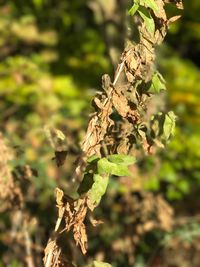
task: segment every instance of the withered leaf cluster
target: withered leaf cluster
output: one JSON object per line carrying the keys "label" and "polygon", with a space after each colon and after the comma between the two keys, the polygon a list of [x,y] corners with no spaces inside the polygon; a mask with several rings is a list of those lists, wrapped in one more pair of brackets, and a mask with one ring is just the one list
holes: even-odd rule
{"label": "withered leaf cluster", "polygon": [[17,185],[12,173],[11,169],[9,165],[9,161],[13,159],[13,153],[11,149],[6,145],[6,141],[2,134],[0,132],[0,200],[1,206],[0,210],[1,212],[7,209],[13,209],[19,208],[22,206],[23,200],[23,195],[19,186]]}
{"label": "withered leaf cluster", "polygon": [[[166,34],[169,24],[179,18],[179,16],[168,18],[165,11],[165,5],[169,3],[175,4],[179,10],[183,8],[181,1],[171,1],[155,0],[155,7],[150,5],[148,1],[136,1],[141,5],[138,10],[139,32],[139,42],[135,44],[129,43],[122,54],[121,61],[116,71],[114,82],[112,83],[110,78],[106,73],[102,78],[102,92],[97,94],[93,101],[93,105],[95,108],[95,112],[89,122],[86,135],[82,146],[84,153],[88,156],[96,154],[102,157],[102,148],[106,146],[106,153],[110,154],[117,153],[130,153],[132,148],[134,149],[136,144],[140,142],[146,153],[152,153],[154,145],[160,144],[159,137],[154,135],[154,129],[151,129],[151,118],[146,117],[149,101],[152,97],[152,94],[148,87],[152,86],[152,80],[156,73],[154,64],[155,56],[155,49],[163,40]],[[157,91],[161,91],[163,81],[161,76],[157,74]],[[169,128],[169,136],[172,135]],[[147,21],[147,17],[152,19]],[[121,78],[119,82],[119,75]]]}
{"label": "withered leaf cluster", "polygon": [[86,216],[87,210],[87,199],[85,198],[79,198],[78,200],[74,200],[63,194],[65,193],[60,189],[56,187],[56,198],[59,216],[57,216],[61,219],[64,218],[65,222],[65,230],[68,232],[72,229],[75,241],[76,241],[76,245],[80,245],[83,254],[85,254],[87,250],[87,236],[85,227],[84,222]]}
{"label": "withered leaf cluster", "polygon": [[[139,43],[129,43],[125,48],[121,58],[121,63],[118,65],[113,82],[108,74],[102,75],[102,91],[95,96],[92,103],[95,109],[89,121],[85,137],[82,144],[82,149],[84,157],[79,163],[77,167],[77,172],[83,169],[83,161],[88,158],[95,155],[100,158],[115,154],[135,154],[137,148],[142,147],[146,153],[153,153],[155,146],[163,146],[167,141],[173,132],[175,121],[175,116],[171,111],[166,115],[162,113],[151,117],[147,117],[150,108],[149,103],[154,94],[165,88],[162,76],[156,71],[154,63],[155,59],[155,48],[163,41],[170,23],[179,18],[179,16],[168,18],[165,11],[166,4],[175,4],[178,9],[183,9],[182,0],[158,0],[150,1],[136,0],[134,4],[132,11],[137,14],[137,19],[139,35]],[[74,200],[64,195],[63,190],[57,189],[56,193],[57,197],[57,205],[59,213],[58,219],[55,230],[57,234],[61,222],[64,217],[66,232],[72,231],[77,245],[81,247],[82,253],[85,254],[87,250],[87,236],[84,222],[88,209],[87,196],[87,191],[82,195],[78,199]],[[161,212],[155,214],[157,223],[149,221],[143,225],[143,229],[138,231],[146,231],[155,228],[157,224],[162,225],[163,229],[169,229],[171,226],[171,218],[172,212],[163,199],[158,197],[156,202],[152,207]],[[147,200],[145,208],[140,206],[141,210],[145,211],[149,204]],[[147,216],[152,212],[151,210],[141,216]],[[162,213],[165,210],[167,214]]]}

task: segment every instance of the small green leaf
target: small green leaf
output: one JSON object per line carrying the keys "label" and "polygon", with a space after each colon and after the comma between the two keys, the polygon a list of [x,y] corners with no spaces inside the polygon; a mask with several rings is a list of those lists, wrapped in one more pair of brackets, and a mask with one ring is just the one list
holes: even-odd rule
{"label": "small green leaf", "polygon": [[133,164],[133,162],[134,164],[136,160],[135,157],[129,155],[121,154],[112,154],[114,155],[109,155],[107,158],[110,162],[118,164],[129,165]]}
{"label": "small green leaf", "polygon": [[181,192],[186,194],[187,193],[188,193],[190,189],[190,185],[188,181],[184,180],[179,180],[176,186],[177,186],[177,187]]}
{"label": "small green leaf", "polygon": [[79,186],[77,191],[79,195],[81,195],[88,192],[89,190],[92,186],[94,182],[93,178],[93,174],[91,173],[85,173],[84,177]]}
{"label": "small green leaf", "polygon": [[165,139],[168,140],[170,136],[174,134],[175,127],[176,117],[176,116],[173,111],[168,112],[165,116],[165,118],[163,126],[163,134]]}
{"label": "small green leaf", "polygon": [[102,196],[105,194],[107,187],[109,179],[109,175],[105,176],[102,176],[98,174],[96,174],[93,176],[93,180],[94,182],[91,188],[88,193],[88,207],[92,210],[98,205],[101,200]]}
{"label": "small green leaf", "polygon": [[105,262],[94,261],[92,265],[92,267],[113,267],[111,265]]}
{"label": "small green leaf", "polygon": [[118,176],[129,176],[130,174],[128,167],[125,165],[124,165],[119,164],[115,166],[117,167],[113,170],[112,174]]}
{"label": "small green leaf", "polygon": [[154,0],[144,0],[146,1],[143,0],[143,2],[145,2],[144,6],[145,4],[145,6],[150,8],[154,11],[159,11],[159,9],[157,5]]}
{"label": "small green leaf", "polygon": [[128,169],[127,165],[123,164],[115,163],[108,161],[108,159],[107,158],[103,158],[99,160],[97,166],[98,172],[100,175],[105,174],[107,174],[119,176],[128,176],[130,174]]}
{"label": "small green leaf", "polygon": [[140,6],[138,10],[139,13],[142,18],[143,19],[147,29],[149,33],[154,34],[155,30],[155,26],[154,19],[152,17],[150,13],[145,7],[141,6]]}
{"label": "small green leaf", "polygon": [[112,163],[107,160],[107,158],[103,158],[99,160],[97,166],[98,174],[112,174],[115,168],[116,168],[116,164]]}
{"label": "small green leaf", "polygon": [[93,155],[91,156],[87,159],[87,163],[90,163],[100,158],[96,155]]}
{"label": "small green leaf", "polygon": [[155,0],[135,0],[134,3],[140,6],[144,6],[145,7],[150,8],[154,11],[159,11],[159,8],[156,3]]}
{"label": "small green leaf", "polygon": [[139,5],[138,4],[134,4],[130,9],[129,11],[129,15],[134,16],[134,15],[137,11],[139,7]]}
{"label": "small green leaf", "polygon": [[148,92],[153,94],[157,94],[158,93],[162,90],[166,90],[165,81],[162,76],[159,72],[156,72],[153,76],[150,87],[149,86]]}

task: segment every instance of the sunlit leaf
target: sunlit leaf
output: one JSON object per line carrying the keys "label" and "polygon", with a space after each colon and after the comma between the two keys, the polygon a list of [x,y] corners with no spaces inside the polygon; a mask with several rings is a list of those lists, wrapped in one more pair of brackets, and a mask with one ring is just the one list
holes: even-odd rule
{"label": "sunlit leaf", "polygon": [[129,13],[131,16],[135,16],[134,15],[137,11],[139,7],[139,5],[137,4],[135,4],[130,8]]}
{"label": "sunlit leaf", "polygon": [[135,163],[136,159],[135,157],[129,155],[121,154],[112,154],[114,155],[109,155],[107,158],[109,161],[117,164],[130,165],[134,163]]}
{"label": "sunlit leaf", "polygon": [[113,267],[111,265],[105,262],[94,261],[91,267]]}
{"label": "sunlit leaf", "polygon": [[129,175],[129,171],[127,166],[126,164],[122,164],[116,163],[118,164],[108,161],[108,159],[106,158],[102,158],[102,159],[98,161],[98,167],[97,167],[99,175],[100,174],[109,174],[119,176],[125,176]]}
{"label": "sunlit leaf", "polygon": [[91,210],[93,210],[99,203],[102,197],[105,193],[106,191],[109,179],[109,175],[106,175],[102,176],[98,174],[95,174],[93,177],[94,182],[91,188],[88,193],[88,205]]}
{"label": "sunlit leaf", "polygon": [[148,92],[151,93],[155,94],[160,92],[162,90],[166,90],[165,82],[162,76],[159,72],[156,72],[153,76],[150,87],[149,86]]}
{"label": "sunlit leaf", "polygon": [[141,6],[140,6],[138,10],[139,13],[142,18],[143,19],[147,29],[149,33],[154,34],[155,30],[155,26],[154,19],[152,17],[150,13],[145,7]]}
{"label": "sunlit leaf", "polygon": [[166,140],[168,140],[170,136],[174,134],[175,127],[176,117],[176,116],[173,111],[168,112],[165,116],[165,118],[163,126],[163,134]]}

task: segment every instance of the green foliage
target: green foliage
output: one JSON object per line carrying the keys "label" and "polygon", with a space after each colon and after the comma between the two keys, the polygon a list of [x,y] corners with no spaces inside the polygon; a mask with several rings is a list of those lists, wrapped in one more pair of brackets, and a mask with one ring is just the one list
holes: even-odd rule
{"label": "green foliage", "polygon": [[107,174],[119,176],[125,176],[129,175],[128,166],[129,165],[133,164],[135,162],[135,158],[130,156],[118,154],[114,155],[113,155],[106,157],[108,158],[103,158],[98,161],[97,168],[99,174]]}
{"label": "green foliage", "polygon": [[89,164],[86,169],[83,179],[78,189],[78,193],[81,195],[87,193],[88,199],[88,207],[92,210],[99,204],[102,197],[105,193],[108,185],[110,175],[123,176],[128,176],[130,173],[127,167],[135,162],[135,158],[131,156],[120,154],[114,154],[100,159],[94,155],[87,160]]}
{"label": "green foliage", "polygon": [[155,25],[154,20],[151,15],[150,13],[145,7],[141,6],[140,6],[138,10],[138,11],[140,15],[144,21],[146,25],[147,29],[149,32],[149,33],[153,34],[155,30]]}
{"label": "green foliage", "polygon": [[107,263],[104,262],[94,261],[92,265],[90,266],[93,267],[111,267],[111,265]]}
{"label": "green foliage", "polygon": [[165,116],[164,122],[163,125],[163,135],[166,140],[167,140],[171,137],[170,136],[174,134],[175,126],[176,117],[173,111],[169,111]]}
{"label": "green foliage", "polygon": [[138,12],[144,21],[146,25],[148,31],[152,34],[154,33],[155,29],[155,25],[154,20],[151,15],[151,14],[148,9],[149,8],[156,12],[157,11],[159,11],[159,9],[155,1],[153,0],[143,1],[145,0],[136,0],[131,8],[130,7],[129,13],[132,17],[136,12]]}
{"label": "green foliage", "polygon": [[159,72],[155,72],[155,74],[153,76],[152,81],[151,81],[149,86],[148,86],[147,90],[149,93],[156,94],[160,93],[161,90],[166,90],[166,85],[165,85],[166,83],[162,76]]}
{"label": "green foliage", "polygon": [[[160,112],[152,117],[152,133],[151,133],[154,138],[159,136],[161,141],[164,143],[166,143],[173,134],[174,134],[176,117],[172,110],[171,112],[170,110],[167,114]],[[157,142],[157,140],[154,141]]]}

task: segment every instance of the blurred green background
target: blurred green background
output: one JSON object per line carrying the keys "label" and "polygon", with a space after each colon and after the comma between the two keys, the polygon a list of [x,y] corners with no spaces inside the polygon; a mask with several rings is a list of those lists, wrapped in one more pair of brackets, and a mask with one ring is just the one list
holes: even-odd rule
{"label": "blurred green background", "polygon": [[[74,161],[79,153],[79,144],[83,137],[89,117],[91,100],[96,91],[101,88],[101,75],[105,73],[112,75],[127,36],[129,35],[128,28],[133,26],[133,22],[126,13],[133,1],[119,0],[62,0],[58,1],[52,0],[7,0],[0,3],[0,130],[9,141],[9,145],[14,149],[16,156],[11,167],[28,164],[38,172],[37,177],[31,177],[32,194],[27,195],[27,206],[38,223],[32,232],[33,240],[43,248],[54,225],[56,217],[54,190],[56,186],[61,186],[67,192],[72,192],[75,187],[71,176],[75,166]],[[110,182],[109,189],[101,205],[96,212],[96,216],[104,220],[104,225],[94,229],[89,229],[89,255],[83,258],[73,244],[67,251],[82,267],[93,258],[106,261],[116,266],[186,266],[191,267],[200,266],[199,246],[200,234],[200,36],[200,0],[191,0],[184,3],[185,8],[181,19],[171,26],[164,44],[157,49],[157,65],[166,80],[168,91],[165,98],[167,109],[174,110],[178,118],[175,136],[164,150],[155,157],[145,157],[138,164],[131,179],[114,179]],[[154,204],[160,194],[175,211],[172,219],[174,227],[168,231],[161,223],[140,232],[137,227],[148,220],[145,216],[143,221],[140,213],[146,201],[152,205],[152,209],[156,209]],[[5,211],[1,213],[0,230],[5,233],[0,235],[0,266],[24,266],[21,250],[12,248],[13,244],[6,241],[12,226],[8,217],[9,212]],[[64,165],[58,169],[53,159],[53,149],[49,144],[44,131],[44,125],[61,129],[67,137],[69,155]],[[34,252],[39,261],[37,266],[41,266],[42,249]],[[155,221],[159,214],[154,215],[150,221]],[[139,222],[133,218],[139,216]]]}

